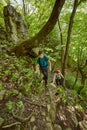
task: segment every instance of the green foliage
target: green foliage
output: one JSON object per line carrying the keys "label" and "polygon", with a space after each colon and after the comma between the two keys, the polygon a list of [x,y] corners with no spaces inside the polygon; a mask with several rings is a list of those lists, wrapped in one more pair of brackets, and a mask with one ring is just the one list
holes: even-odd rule
{"label": "green foliage", "polygon": [[87,107],[87,103],[86,98],[87,100],[87,94],[82,95],[84,94],[82,93],[78,96],[79,98],[79,103],[85,110]]}
{"label": "green foliage", "polygon": [[12,110],[13,106],[13,102],[12,101],[8,101],[6,104],[6,106],[10,113]]}
{"label": "green foliage", "polygon": [[[11,96],[17,95],[17,96],[20,100],[22,97],[22,95],[30,96],[33,92],[33,94],[36,93],[40,93],[42,90],[42,85],[40,85],[41,78],[37,77],[39,78],[35,77],[34,70],[33,66],[31,65],[35,64],[35,59],[34,61],[30,59],[23,58],[23,56],[21,59],[21,56],[18,60],[16,56],[8,56],[7,54],[3,54],[2,53],[1,58],[3,57],[3,60],[2,60],[4,64],[2,65],[0,69],[1,69],[0,74],[1,72],[1,79],[5,81],[5,83],[7,79],[9,84],[10,83],[14,85],[12,86],[15,86],[16,89],[11,90],[13,91],[9,91],[9,92],[6,96],[6,98],[9,98]],[[6,48],[8,47],[3,45],[5,49]],[[19,91],[20,89],[21,93],[19,93],[18,89]],[[16,90],[17,88],[18,90]]]}
{"label": "green foliage", "polygon": [[19,75],[17,72],[15,74],[14,72],[11,79],[14,81],[16,81],[18,79]]}
{"label": "green foliage", "polygon": [[[14,102],[10,101],[9,100],[6,104],[7,110],[8,108],[9,114],[12,110],[14,105]],[[17,103],[16,101],[16,105],[17,109],[21,109],[25,106],[24,105],[22,101],[18,101]]]}
{"label": "green foliage", "polygon": [[18,103],[16,104],[19,109],[21,109],[25,106],[24,105],[22,101],[18,101],[20,102],[16,102]]}
{"label": "green foliage", "polygon": [[85,86],[81,92],[81,95],[85,97],[87,97],[87,86],[85,84]]}
{"label": "green foliage", "polygon": [[31,94],[31,90],[30,92],[32,83],[33,82],[26,84],[23,89],[24,89],[23,94],[27,95],[25,96],[30,96]]}
{"label": "green foliage", "polygon": [[[35,60],[28,59],[21,57],[18,59],[15,55],[13,56],[9,56],[6,52],[9,48],[15,46],[15,43],[8,43],[6,42],[2,44],[1,45],[2,50],[6,50],[5,52],[3,51],[4,52],[0,55],[0,59],[2,62],[2,66],[0,66],[0,80],[4,82],[5,83],[9,83],[13,84],[12,90],[9,90],[8,95],[5,95],[9,98],[11,96],[17,95],[18,99],[21,100],[22,96],[24,95],[29,96],[33,94],[37,94],[41,93],[44,87],[44,83],[42,83],[42,77],[34,74],[34,70],[32,65],[36,64],[35,63]],[[69,54],[68,53],[71,62],[70,63],[70,64],[74,63],[71,61],[74,61],[75,65],[74,64],[69,67],[75,66],[78,65],[78,58],[79,60],[79,65],[82,66],[85,62],[87,58],[87,15],[86,11],[87,7],[87,2],[85,5],[84,3],[79,6],[75,16],[70,43]],[[71,1],[66,1],[62,11],[60,15],[60,18],[61,32],[63,36],[63,44],[61,47],[60,33],[57,23],[53,30],[43,41],[44,45],[41,44],[40,46],[50,58],[52,62],[57,62],[57,66],[59,66],[59,64],[61,57],[61,48],[65,51],[65,46],[67,34],[67,30],[69,23],[71,12],[73,6],[73,2]],[[50,15],[55,1],[53,0],[50,1],[46,0],[39,0],[41,1],[36,0],[32,0],[30,1],[26,0],[26,5],[28,8],[28,10],[26,10],[26,14],[24,17],[24,19],[29,27],[29,37],[31,37],[38,33],[39,31],[47,21]],[[66,77],[67,83],[66,87],[72,90],[72,86],[73,86],[75,79],[75,75],[69,73]],[[0,1],[0,25],[4,27],[3,10],[4,5],[9,1],[7,0],[4,0]],[[83,106],[87,108],[86,98],[84,97],[87,97],[87,94],[86,85],[82,91],[81,90],[81,95],[79,95],[80,100],[85,100],[82,104]],[[73,87],[72,95],[77,95],[77,92],[79,87],[81,83],[80,82],[81,78],[79,78],[74,88]],[[60,94],[61,98],[64,103],[66,103],[66,97],[65,92],[61,87],[58,91]],[[22,17],[23,15],[23,10],[22,6],[20,7],[18,2],[15,0],[17,4],[18,5],[15,5],[18,11],[22,13]],[[13,102],[9,101],[6,105],[9,111],[10,110],[11,111],[13,104]],[[20,101],[17,103],[18,108],[19,108],[23,107],[23,103],[24,102]],[[2,84],[0,82],[0,90],[4,89],[3,88]],[[87,67],[86,68],[85,66],[84,71],[85,73],[87,71]],[[81,108],[77,103],[78,108],[81,109]],[[14,87],[16,88],[14,90],[13,86]],[[75,102],[72,103],[75,104]]]}
{"label": "green foliage", "polygon": [[14,89],[13,89],[12,93],[13,97],[14,95],[18,95],[19,94],[18,90]]}
{"label": "green foliage", "polygon": [[67,74],[69,75],[66,75],[66,87],[70,89],[73,89],[76,91],[77,92],[80,85],[81,85],[80,80],[79,78],[77,82],[74,87],[74,89],[73,86],[73,85],[75,81],[76,77],[71,74]]}
{"label": "green foliage", "polygon": [[57,93],[58,95],[59,93],[59,97],[60,97],[62,102],[65,104],[66,104],[67,100],[65,92],[66,91],[62,88],[58,88]]}
{"label": "green foliage", "polygon": [[0,26],[2,26],[3,25],[4,27],[4,19],[2,18],[0,18]]}
{"label": "green foliage", "polygon": [[21,92],[20,91],[17,97],[19,100],[22,99],[23,96]]}
{"label": "green foliage", "polygon": [[78,103],[75,107],[79,112],[83,112],[84,111],[82,106],[79,104]]}
{"label": "green foliage", "polygon": [[[25,14],[24,19],[29,27],[29,35],[30,37],[34,36],[38,31],[39,33],[39,31],[44,24],[45,24],[49,17],[51,13],[52,8],[54,4],[54,0],[50,1],[44,0],[45,1],[40,0],[40,1],[33,0],[31,1],[27,1],[25,2],[26,6],[25,10],[26,12],[26,16]],[[21,13],[23,14],[23,9],[21,9]]]}
{"label": "green foliage", "polygon": [[68,88],[72,88],[73,85],[75,80],[75,77],[69,74],[66,76],[66,87]]}
{"label": "green foliage", "polygon": [[2,84],[0,82],[0,90],[4,89],[3,88]]}
{"label": "green foliage", "polygon": [[0,0],[0,27],[4,27],[4,21],[3,10],[6,3],[5,0]]}
{"label": "green foliage", "polygon": [[39,93],[37,94],[41,93],[44,88],[44,84],[42,79],[43,79],[41,74],[35,74],[33,81],[33,83],[31,89],[33,93]]}

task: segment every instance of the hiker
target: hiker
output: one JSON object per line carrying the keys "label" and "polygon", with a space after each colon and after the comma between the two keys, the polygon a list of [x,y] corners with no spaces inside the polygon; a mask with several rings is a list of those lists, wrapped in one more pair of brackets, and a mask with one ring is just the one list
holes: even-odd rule
{"label": "hiker", "polygon": [[38,52],[38,57],[36,66],[36,70],[35,73],[39,72],[38,71],[38,66],[40,70],[43,75],[43,79],[45,82],[45,88],[47,86],[48,74],[48,66],[49,68],[50,73],[51,71],[51,63],[48,57],[42,54],[44,53],[41,51]]}
{"label": "hiker", "polygon": [[58,87],[58,85],[62,85],[62,78],[64,78],[60,70],[58,69],[57,69],[54,74],[53,80],[53,84],[56,84]]}

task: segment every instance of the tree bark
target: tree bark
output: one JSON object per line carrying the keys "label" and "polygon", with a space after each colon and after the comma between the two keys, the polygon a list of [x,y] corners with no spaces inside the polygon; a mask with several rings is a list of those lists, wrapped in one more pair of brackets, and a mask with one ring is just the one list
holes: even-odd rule
{"label": "tree bark", "polygon": [[18,57],[22,55],[27,55],[28,54],[32,55],[31,52],[32,48],[37,47],[40,45],[42,40],[51,32],[55,25],[57,21],[62,8],[65,2],[65,0],[56,0],[55,3],[55,5],[54,6],[51,14],[50,17],[47,22],[43,27],[35,36],[30,39],[25,40],[20,43],[11,50],[11,52],[15,52],[15,53]]}
{"label": "tree bark", "polygon": [[86,80],[84,76],[85,75],[81,75],[82,79],[81,77],[81,84],[78,90],[78,94],[80,94],[85,85],[85,80]]}
{"label": "tree bark", "polygon": [[78,90],[78,93],[79,95],[83,88],[84,88],[87,77],[87,70],[86,72],[87,68],[86,70],[87,65],[87,61],[86,58],[84,63],[82,59],[81,58],[81,54],[82,56],[83,52],[81,48],[78,48],[78,62],[77,60],[78,71],[81,76],[81,84]]}
{"label": "tree bark", "polygon": [[22,0],[23,4],[23,5],[24,17],[26,15],[26,11],[25,4],[25,0]]}
{"label": "tree bark", "polygon": [[77,70],[75,82],[74,80],[74,83],[71,88],[73,89],[75,86],[78,80],[79,71]]}
{"label": "tree bark", "polygon": [[[71,35],[72,28],[73,26],[74,18],[76,11],[76,10],[78,6],[78,0],[74,0],[74,4],[71,16],[70,15],[70,19],[68,29],[67,35],[66,46],[63,60],[62,67],[62,73],[65,78],[65,70],[67,66],[68,55],[69,51],[69,47]],[[65,82],[63,80],[63,86],[65,86]]]}
{"label": "tree bark", "polygon": [[60,35],[60,39],[61,51],[61,66],[62,68],[63,58],[64,53],[63,46],[63,36],[61,27],[59,19],[58,20],[58,24]]}

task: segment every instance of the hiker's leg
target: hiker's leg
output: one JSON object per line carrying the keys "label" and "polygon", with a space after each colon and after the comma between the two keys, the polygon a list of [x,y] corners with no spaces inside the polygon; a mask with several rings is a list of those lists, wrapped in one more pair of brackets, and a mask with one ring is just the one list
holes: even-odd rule
{"label": "hiker's leg", "polygon": [[60,79],[56,78],[56,83],[57,87],[59,84],[59,80]]}
{"label": "hiker's leg", "polygon": [[48,71],[46,70],[44,70],[44,76],[45,84],[45,88],[47,86],[48,76]]}
{"label": "hiker's leg", "polygon": [[59,81],[59,85],[62,85],[62,82],[60,78]]}
{"label": "hiker's leg", "polygon": [[42,70],[42,72],[44,77],[43,78],[45,82],[45,86],[47,86],[48,75],[48,71],[49,70],[46,69]]}

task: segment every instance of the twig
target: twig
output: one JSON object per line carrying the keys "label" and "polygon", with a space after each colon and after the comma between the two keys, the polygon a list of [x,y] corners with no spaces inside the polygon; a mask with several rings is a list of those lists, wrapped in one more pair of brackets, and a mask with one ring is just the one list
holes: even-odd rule
{"label": "twig", "polygon": [[46,105],[36,103],[28,101],[29,100],[25,99],[24,100],[32,105],[37,105],[35,106],[46,108]]}
{"label": "twig", "polygon": [[78,6],[81,4],[82,0],[81,0],[78,2]]}
{"label": "twig", "polygon": [[15,125],[21,125],[21,122],[16,122],[11,124],[1,127],[3,128],[7,128],[11,127]]}
{"label": "twig", "polygon": [[21,122],[27,122],[31,117],[34,113],[34,110],[28,117],[24,118],[17,115],[16,116],[13,110],[12,109],[12,114],[14,118],[19,120]]}

